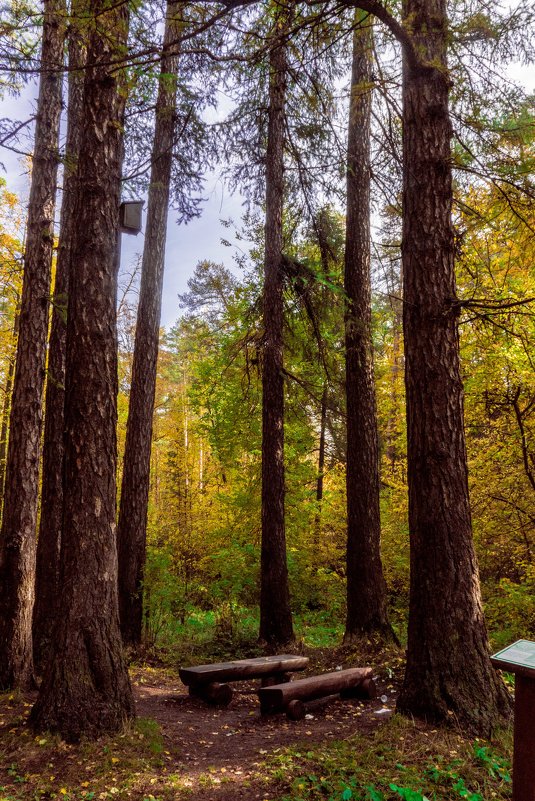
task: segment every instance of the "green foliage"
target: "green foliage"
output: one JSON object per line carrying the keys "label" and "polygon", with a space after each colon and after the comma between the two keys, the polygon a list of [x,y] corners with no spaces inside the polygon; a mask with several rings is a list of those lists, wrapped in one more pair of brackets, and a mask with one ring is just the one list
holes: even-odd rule
{"label": "green foliage", "polygon": [[474,756],[487,768],[489,775],[493,778],[498,778],[507,783],[511,783],[510,766],[509,762],[502,757],[495,754],[489,746],[483,746],[476,743],[474,746]]}
{"label": "green foliage", "polygon": [[342,641],[343,633],[343,618],[338,614],[325,610],[311,611],[307,609],[304,613],[295,615],[294,620],[294,627],[297,635],[307,646],[315,648],[324,648],[335,647]]}
{"label": "green foliage", "polygon": [[151,753],[157,755],[162,753],[164,749],[164,742],[159,725],[156,721],[148,718],[137,718],[135,724],[136,729],[145,741],[145,745],[147,746]]}
{"label": "green foliage", "polygon": [[208,612],[189,607],[183,621],[170,613],[161,629],[156,643],[159,656],[175,666],[179,664],[191,664],[212,661],[225,661],[229,659],[244,658],[261,655],[258,643],[258,615],[230,601],[223,601]]}
{"label": "green foliage", "polygon": [[[491,626],[503,629],[505,640],[512,632],[533,632],[533,607],[523,589],[534,585],[531,577],[533,519],[535,515],[535,482],[532,445],[535,420],[535,380],[531,351],[535,335],[535,272],[533,268],[533,208],[525,203],[522,192],[513,191],[506,198],[500,190],[477,188],[466,195],[466,209],[461,220],[463,231],[463,250],[459,263],[459,284],[461,298],[466,307],[461,343],[465,379],[467,436],[474,529]],[[514,161],[525,166],[524,150],[533,153],[533,139],[527,149],[524,138],[528,128],[519,120],[510,120],[517,133],[508,134],[509,123],[501,128],[502,146]]]}
{"label": "green foliage", "polygon": [[[259,601],[259,570],[257,549],[251,544],[230,543],[225,547],[218,549],[210,558],[210,594],[216,605],[226,604],[231,608],[241,606],[254,607]],[[225,600],[231,598],[230,602]]]}
{"label": "green foliage", "polygon": [[[154,426],[153,481],[149,513],[149,549],[152,555],[144,585],[151,599],[149,617],[154,642],[164,622],[177,615],[183,622],[193,607],[218,611],[223,602],[252,609],[259,601],[261,433],[260,373],[258,367],[262,355],[259,299],[261,292],[257,267],[240,282],[223,266],[201,262],[189,284],[190,291],[181,297],[188,313],[164,338],[156,400],[157,413]],[[339,347],[343,311],[339,301],[332,305],[329,287],[316,276],[328,272],[330,282],[339,274],[339,265],[322,266],[317,250],[307,241],[296,254],[302,261],[304,273],[287,279],[287,384],[285,436],[286,476],[286,531],[294,613],[327,608],[342,618],[344,601],[345,496],[344,475],[332,443],[323,470],[323,497],[316,499],[318,477],[317,450],[321,399],[327,391],[330,405],[338,403],[333,382],[340,372],[340,356],[322,351],[322,340]],[[340,238],[340,220],[323,221],[333,242]],[[327,422],[333,431],[338,424],[334,418]],[[317,361],[330,361],[318,371]]]}
{"label": "green foliage", "polygon": [[169,630],[173,628],[176,620],[184,621],[187,611],[187,601],[184,590],[172,569],[172,556],[168,551],[149,548],[147,553],[144,582],[144,613],[145,637],[148,644],[154,646]]}
{"label": "green foliage", "polygon": [[274,768],[275,775],[283,779],[289,790],[282,797],[283,801],[343,801],[395,801],[400,798],[406,801],[488,801],[493,798],[506,800],[510,797],[509,761],[497,752],[497,747],[477,741],[473,746],[455,735],[422,729],[395,715],[375,733],[358,736],[349,741],[317,746],[305,753],[299,749],[288,749],[279,756],[273,757],[270,763],[280,765],[282,769]]}
{"label": "green foliage", "polygon": [[506,578],[502,579],[497,585],[485,584],[485,592],[486,602],[485,606],[487,622],[490,629],[493,644],[497,649],[505,646],[518,639],[529,638],[535,636],[535,569],[529,565],[525,582],[521,583],[514,582]]}
{"label": "green foliage", "polygon": [[429,799],[421,793],[406,787],[400,787],[395,784],[390,784],[389,786],[391,790],[399,796],[406,801],[429,801]]}
{"label": "green foliage", "polygon": [[[240,240],[253,242],[249,255],[240,259],[241,278],[221,265],[201,261],[182,300],[185,315],[162,339],[157,390],[149,519],[149,558],[145,584],[149,642],[180,643],[183,625],[199,611],[212,612],[235,641],[240,636],[233,609],[246,610],[252,620],[259,600],[261,453],[261,366],[262,362],[261,281],[263,234],[259,220],[250,216]],[[535,636],[533,551],[535,386],[530,345],[534,340],[533,208],[519,189],[504,196],[502,191],[477,187],[460,187],[458,282],[462,360],[466,392],[465,413],[474,534],[481,568],[485,606],[493,643],[498,647],[520,637]],[[326,208],[319,213],[313,231],[289,215],[285,221],[284,281],[286,394],[285,398],[286,538],[293,615],[299,616],[302,633],[318,644],[333,644],[343,625],[345,610],[345,546],[346,530],[342,258],[344,235],[343,219],[334,211]],[[389,591],[391,620],[402,642],[405,636],[409,595],[409,546],[401,287],[396,256],[399,236],[397,217],[391,212],[383,251],[387,292],[377,292],[373,299],[374,343],[381,472],[382,557]],[[503,116],[491,123],[504,154],[524,165],[531,163],[533,147],[529,111],[522,107],[514,119]],[[325,457],[322,498],[317,499],[322,408],[325,412]],[[529,190],[531,178],[528,171],[523,178]]]}

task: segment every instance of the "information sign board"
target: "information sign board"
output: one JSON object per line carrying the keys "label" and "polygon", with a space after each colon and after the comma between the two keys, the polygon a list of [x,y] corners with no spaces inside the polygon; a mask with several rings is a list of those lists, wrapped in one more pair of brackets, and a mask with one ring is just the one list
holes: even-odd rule
{"label": "information sign board", "polygon": [[515,673],[513,775],[513,801],[535,801],[535,728],[532,723],[535,718],[535,642],[527,640],[519,640],[490,657],[493,667]]}
{"label": "information sign board", "polygon": [[504,669],[514,670],[515,666],[535,670],[535,642],[527,640],[519,640],[495,654],[491,658],[495,667],[500,667],[499,663],[504,663]]}

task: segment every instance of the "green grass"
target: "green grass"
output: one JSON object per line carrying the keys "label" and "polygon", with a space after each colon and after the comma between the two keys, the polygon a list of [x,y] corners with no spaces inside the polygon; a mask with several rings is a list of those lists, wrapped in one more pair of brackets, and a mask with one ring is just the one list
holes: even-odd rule
{"label": "green grass", "polygon": [[509,801],[511,794],[510,764],[507,755],[510,751],[510,735],[503,732],[494,743],[470,742],[452,730],[428,728],[397,715],[373,733],[362,734],[348,740],[331,743],[312,749],[288,749],[272,757],[267,764],[268,770],[280,786],[280,792],[273,796],[281,801],[390,801],[460,801]]}
{"label": "green grass", "polygon": [[[262,652],[257,643],[259,624],[258,611],[231,604],[225,604],[215,610],[190,610],[183,623],[171,617],[167,619],[159,635],[155,652],[163,662],[170,665],[196,663],[204,661],[221,661],[259,656]],[[324,610],[320,610],[302,615],[294,615],[294,627],[297,643],[309,648],[330,648],[338,646],[342,641],[344,629],[343,622]]]}
{"label": "green grass", "polygon": [[71,745],[62,741],[58,735],[46,733],[35,736],[27,726],[27,715],[31,704],[20,702],[14,706],[8,729],[3,729],[0,741],[0,801],[47,801],[52,798],[62,801],[99,801],[132,797],[137,799],[148,798],[155,782],[162,801],[172,801],[174,795],[171,788],[166,796],[161,792],[162,787],[167,791],[165,780],[158,779],[166,770],[170,758],[164,748],[164,742],[157,721],[141,717],[127,727],[123,733],[114,737],[103,737],[95,742],[82,741],[80,745]]}
{"label": "green grass", "polygon": [[344,626],[341,620],[333,619],[333,615],[323,610],[315,612],[310,612],[305,616],[296,616],[294,620],[294,627],[297,638],[301,640],[305,646],[313,648],[330,648],[335,647],[342,642],[344,631]]}

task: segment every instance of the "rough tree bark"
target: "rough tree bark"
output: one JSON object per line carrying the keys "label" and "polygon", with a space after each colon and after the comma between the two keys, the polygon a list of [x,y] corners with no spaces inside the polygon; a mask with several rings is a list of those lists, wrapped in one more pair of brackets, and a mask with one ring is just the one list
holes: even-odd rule
{"label": "rough tree bark", "polygon": [[77,224],[72,234],[72,261],[76,266],[69,276],[69,296],[65,400],[64,508],[61,553],[60,595],[52,658],[48,666],[30,719],[34,729],[56,731],[69,741],[121,730],[125,720],[134,716],[133,697],[122,653],[118,613],[115,509],[116,493],[117,344],[115,296],[115,255],[117,241],[123,125],[126,90],[122,61],[125,57],[128,26],[127,4],[110,5],[104,0],[89,0],[85,11],[89,19],[83,101],[84,128],[79,151],[75,211]]}
{"label": "rough tree bark", "polygon": [[[0,521],[2,516],[4,494],[5,472],[6,468],[9,422],[11,399],[12,394],[15,365],[15,354],[12,354],[9,363],[4,390],[4,398],[2,406],[2,411],[0,433]],[[18,304],[16,309],[12,335],[14,344],[16,345],[18,334],[18,323],[19,319]]]}
{"label": "rough tree bark", "polygon": [[283,240],[282,219],[284,188],[284,142],[285,98],[287,79],[287,57],[285,43],[277,41],[270,52],[269,112],[266,163],[266,202],[263,316],[264,335],[262,359],[262,519],[260,617],[259,639],[273,649],[294,639],[289,590],[286,554],[284,497],[284,389],[283,366],[283,295],[281,261]]}
{"label": "rough tree bark", "polygon": [[[404,461],[400,452],[400,427],[404,416],[403,397],[401,390],[401,385],[404,375],[403,358],[402,329],[403,306],[401,301],[402,293],[402,283],[400,275],[397,287],[393,289],[393,295],[390,302],[392,317],[392,341],[389,374],[389,412],[384,439],[384,447],[386,459],[390,467],[391,475],[395,475],[399,464],[403,465]],[[401,479],[405,480],[404,469]]]}
{"label": "rough tree bark", "polygon": [[158,352],[166,234],[173,149],[176,124],[176,106],[177,76],[179,55],[177,46],[171,44],[177,40],[181,24],[180,13],[183,2],[170,2],[167,9],[160,82],[156,107],[156,116],[144,251],[143,257],[125,448],[118,532],[119,574],[119,601],[121,630],[124,644],[135,645],[141,643],[142,629],[143,591],[142,587],[146,545],[146,534],[153,413]]}
{"label": "rough tree bark", "polygon": [[318,458],[316,488],[316,511],[314,523],[314,544],[316,549],[320,547],[321,531],[321,524],[325,468],[326,436],[327,412],[327,400],[328,396],[327,385],[328,384],[324,383],[320,406],[320,425],[318,451]]}
{"label": "rough tree bark", "polygon": [[44,426],[41,507],[36,563],[35,602],[33,612],[33,650],[36,669],[41,673],[51,654],[58,591],[63,503],[63,489],[62,485],[64,446],[63,440],[67,305],[69,285],[70,249],[75,224],[74,207],[76,172],[81,130],[82,111],[84,48],[76,23],[76,6],[72,10],[68,36],[69,68],[67,134],[64,163],[63,190],[59,240],[54,289],[45,402],[45,422]]}
{"label": "rough tree bark", "polygon": [[356,25],[353,36],[352,78],[348,133],[346,238],[344,284],[347,300],[345,323],[347,438],[346,482],[347,490],[347,612],[344,640],[364,634],[377,633],[391,638],[392,631],[387,618],[386,588],[380,554],[379,462],[372,333],[370,260],[370,183],[371,179],[370,148],[372,89],[373,28],[370,16],[357,10],[355,17]]}
{"label": "rough tree bark", "polygon": [[58,143],[61,102],[63,53],[66,16],[63,0],[45,0],[41,57],[41,67],[28,217],[18,341],[10,416],[8,453],[6,467],[3,516],[0,539],[0,689],[15,686],[27,688],[33,681],[32,634],[32,613],[34,594],[36,532],[39,486],[40,445],[42,422],[42,397],[44,384],[53,240],[53,229],[58,160]]}
{"label": "rough tree bark", "polygon": [[398,702],[399,710],[435,721],[447,720],[450,714],[467,729],[486,735],[510,704],[506,690],[491,665],[480,595],[478,569],[472,540],[463,419],[463,390],[460,376],[456,294],[454,274],[454,233],[452,224],[451,127],[448,106],[449,79],[446,57],[448,30],[445,0],[404,0],[404,19],[422,63],[418,66],[405,58],[403,86],[403,266],[408,452],[409,518],[411,549],[411,580],[407,662],[404,683]]}

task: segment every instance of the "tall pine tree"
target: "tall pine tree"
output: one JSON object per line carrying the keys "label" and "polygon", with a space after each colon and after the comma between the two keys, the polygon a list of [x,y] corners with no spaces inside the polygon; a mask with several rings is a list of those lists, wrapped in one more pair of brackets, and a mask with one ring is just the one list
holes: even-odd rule
{"label": "tall pine tree", "polygon": [[347,611],[345,639],[361,634],[379,633],[384,636],[391,636],[386,609],[386,585],[383,575],[380,550],[379,462],[372,331],[370,262],[371,254],[370,225],[370,189],[371,175],[370,152],[372,89],[373,32],[372,19],[368,14],[357,12],[355,18],[348,136],[346,232],[344,285],[347,299],[345,326],[346,371],[347,444],[346,471],[348,524],[347,547]]}
{"label": "tall pine tree", "polygon": [[69,277],[69,298],[65,392],[65,458],[63,491],[64,505],[61,556],[60,593],[53,651],[30,719],[34,729],[58,731],[68,741],[121,729],[126,720],[134,716],[134,704],[127,670],[123,658],[119,625],[117,585],[116,510],[117,335],[116,318],[116,255],[119,212],[123,122],[126,97],[125,66],[129,8],[124,4],[111,6],[104,0],[89,0],[84,9],[87,55],[83,99],[84,128],[80,143],[77,186],[74,200],[77,224],[72,233],[72,259],[76,266]]}
{"label": "tall pine tree", "polygon": [[45,0],[44,11],[41,67],[24,262],[24,272],[16,360],[10,416],[2,524],[0,537],[0,689],[15,686],[28,688],[33,682],[32,614],[34,596],[36,531],[39,489],[39,474],[42,419],[42,396],[44,387],[52,258],[57,170],[59,161],[58,146],[62,88],[63,49],[66,24],[66,12],[63,0]]}
{"label": "tall pine tree", "polygon": [[184,3],[171,0],[168,5],[163,45],[160,80],[156,105],[156,120],[152,154],[146,229],[136,330],[118,526],[119,580],[119,603],[122,638],[125,644],[137,645],[141,642],[143,599],[143,571],[145,559],[153,412],[157,365],[167,220],[169,202],[172,160],[175,141],[177,76],[179,57],[177,41],[183,23],[182,15]]}

